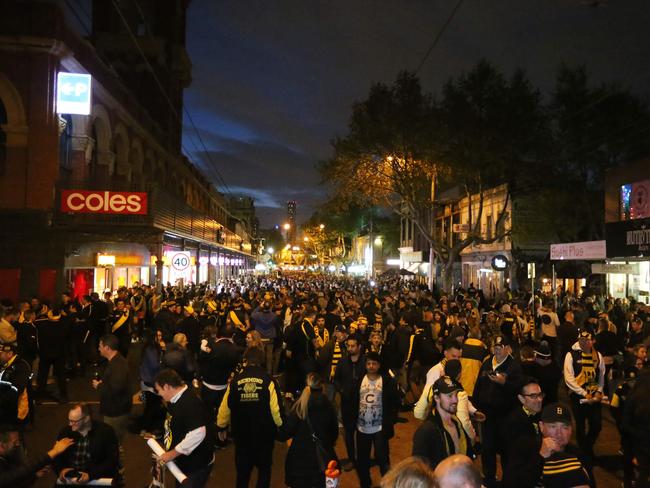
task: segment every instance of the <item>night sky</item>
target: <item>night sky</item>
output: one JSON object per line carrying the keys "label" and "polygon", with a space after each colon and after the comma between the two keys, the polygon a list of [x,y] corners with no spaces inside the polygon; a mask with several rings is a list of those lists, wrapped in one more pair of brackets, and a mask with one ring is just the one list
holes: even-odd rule
{"label": "night sky", "polygon": [[[416,69],[457,0],[400,1],[312,0],[281,1],[216,0],[192,0],[189,7],[187,26],[187,48],[193,63],[193,84],[185,91],[185,103],[210,153],[209,159],[188,122],[185,127],[184,145],[191,157],[220,188],[209,160],[215,164],[233,194],[244,193],[254,197],[262,228],[286,221],[286,200],[298,201],[298,220],[303,222],[326,196],[326,189],[320,185],[315,163],[331,156],[330,140],[336,135],[345,135],[352,102],[366,98],[372,82],[392,83],[400,69]],[[447,79],[470,69],[483,57],[508,74],[520,66],[545,94],[552,89],[558,64],[563,61],[571,65],[584,64],[594,80],[619,82],[645,97],[650,93],[650,0],[611,0],[598,2],[579,0],[466,0],[419,73],[424,89],[435,93]]]}

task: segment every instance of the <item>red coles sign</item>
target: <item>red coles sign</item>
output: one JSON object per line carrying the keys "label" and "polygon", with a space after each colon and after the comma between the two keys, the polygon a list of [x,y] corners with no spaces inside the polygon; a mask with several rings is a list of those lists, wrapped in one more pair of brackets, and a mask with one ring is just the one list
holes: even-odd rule
{"label": "red coles sign", "polygon": [[123,214],[146,215],[148,210],[147,205],[147,193],[141,192],[122,192],[78,190],[61,190],[61,211],[68,213],[90,213],[113,214]]}

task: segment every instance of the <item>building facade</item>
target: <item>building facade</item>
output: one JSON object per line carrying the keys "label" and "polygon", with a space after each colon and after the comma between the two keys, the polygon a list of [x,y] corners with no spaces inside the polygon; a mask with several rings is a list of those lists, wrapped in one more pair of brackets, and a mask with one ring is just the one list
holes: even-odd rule
{"label": "building facade", "polygon": [[[6,2],[0,22],[0,240],[0,296],[16,299],[34,295],[51,298],[68,287],[78,294],[141,283],[211,282],[233,276],[254,267],[249,244],[228,225],[226,200],[181,152],[182,92],[191,80],[189,60],[185,50],[185,0],[165,2],[141,2],[141,9],[131,2],[86,2],[86,21],[81,23],[79,13],[58,2]],[[91,93],[88,114],[57,113],[58,73],[79,73],[91,76]]]}
{"label": "building facade", "polygon": [[605,190],[605,229],[607,261],[593,271],[606,275],[607,292],[611,297],[624,298],[630,297],[646,304],[650,304],[650,159],[643,159],[609,170],[606,175]]}

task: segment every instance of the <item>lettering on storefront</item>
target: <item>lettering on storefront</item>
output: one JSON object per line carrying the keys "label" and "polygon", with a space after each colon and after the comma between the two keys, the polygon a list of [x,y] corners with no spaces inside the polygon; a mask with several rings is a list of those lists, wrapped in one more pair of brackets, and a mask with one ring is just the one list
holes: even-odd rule
{"label": "lettering on storefront", "polygon": [[650,252],[650,218],[646,218],[606,224],[607,257],[611,258],[624,257],[636,257],[647,256]]}
{"label": "lettering on storefront", "polygon": [[648,245],[650,245],[650,229],[642,229],[640,230],[635,230],[626,232],[626,244],[629,246],[639,246],[639,250],[648,250]]}
{"label": "lettering on storefront", "polygon": [[61,211],[68,213],[83,213],[116,214],[146,215],[148,211],[147,193],[141,192],[123,192],[101,191],[75,190],[61,190]]}

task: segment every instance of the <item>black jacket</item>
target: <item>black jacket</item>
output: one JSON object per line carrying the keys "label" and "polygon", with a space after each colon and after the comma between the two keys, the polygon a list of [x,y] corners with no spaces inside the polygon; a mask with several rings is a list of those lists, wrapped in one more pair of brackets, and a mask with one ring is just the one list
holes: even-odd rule
{"label": "black jacket", "polygon": [[[285,485],[292,487],[320,487],[325,486],[325,474],[320,470],[315,443],[312,438],[312,431],[306,421],[299,419],[294,412],[288,416],[285,428],[282,431],[282,438],[293,438],[292,443],[287,454],[285,464]],[[324,463],[338,459],[334,449],[338,435],[338,424],[336,411],[334,407],[324,394],[311,396],[308,406],[308,417],[315,434],[323,448],[328,453]]]}
{"label": "black jacket", "polygon": [[107,364],[102,375],[98,389],[100,396],[100,410],[103,415],[111,417],[116,417],[130,413],[132,405],[132,392],[128,362],[125,358],[118,353]]}
{"label": "black jacket", "polygon": [[[381,374],[382,382],[382,431],[388,440],[394,436],[394,425],[396,422],[400,405],[401,404],[396,382],[390,374]],[[360,390],[362,381],[366,374],[363,374],[357,383],[352,393],[351,405],[355,406],[352,417],[348,419],[352,423],[347,423],[344,417],[343,422],[347,425],[356,426],[358,418],[359,412]]]}
{"label": "black jacket", "polygon": [[241,358],[241,349],[228,339],[223,338],[215,341],[209,341],[207,345],[211,352],[201,351],[199,355],[199,363],[202,380],[211,385],[226,385],[230,376],[235,370]]}
{"label": "black jacket", "polygon": [[[451,455],[456,454],[453,441],[451,437],[442,424],[442,419],[436,414],[434,410],[415,432],[413,440],[412,455],[420,457],[432,467],[430,468],[435,468],[439,462]],[[458,423],[458,434],[464,438],[468,450],[467,455],[471,456],[471,441],[459,421]]]}
{"label": "black jacket", "polygon": [[340,404],[342,419],[346,429],[353,429],[358,413],[358,399],[356,405],[354,402],[354,391],[356,386],[358,395],[358,386],[366,371],[365,366],[365,357],[361,354],[357,362],[353,363],[348,355],[344,355],[340,361],[335,372],[334,383],[336,390],[340,392],[341,400]]}
{"label": "black jacket", "polygon": [[224,428],[230,423],[235,444],[249,446],[264,443],[272,443],[276,437],[278,428],[282,426],[283,422],[282,416],[283,412],[280,390],[276,383],[261,366],[247,366],[230,381],[218,413],[217,423],[220,428]]}
{"label": "black jacket", "polygon": [[67,341],[69,333],[69,326],[62,320],[50,320],[46,317],[40,317],[34,321],[38,332],[39,350],[40,356],[44,358],[59,358],[64,356],[67,349]]}
{"label": "black jacket", "polygon": [[177,344],[172,343],[168,345],[167,349],[162,358],[162,369],[166,368],[170,368],[176,371],[181,377],[187,385],[191,385],[194,378],[197,373],[197,364],[192,354],[189,350],[183,348]]}
{"label": "black jacket", "polygon": [[512,356],[508,356],[503,363],[497,367],[497,372],[507,375],[505,384],[501,385],[491,380],[488,376],[488,372],[492,371],[492,357],[488,357],[481,366],[473,394],[473,402],[477,408],[487,415],[504,416],[508,414],[517,403],[516,395],[522,379],[521,368],[518,362],[513,359]]}
{"label": "black jacket", "polygon": [[[89,440],[90,461],[87,471],[91,480],[104,477],[111,478],[116,478],[119,474],[119,454],[118,441],[114,430],[108,425],[99,421],[93,420],[91,428],[87,435]],[[57,457],[53,463],[57,476],[62,469],[72,467],[75,450],[75,446],[73,445]],[[78,439],[81,436],[75,432],[74,433],[69,426],[61,430],[57,439],[68,438]]]}
{"label": "black jacket", "polygon": [[528,416],[520,405],[509,414],[502,426],[502,439],[508,439],[506,446],[507,452],[507,462],[503,468],[503,488],[533,487],[537,480],[529,480],[534,484],[526,485],[529,474],[525,472],[530,468],[530,460],[539,457],[539,449],[541,445],[541,435],[539,431],[539,427],[535,428],[539,419],[539,415]]}

